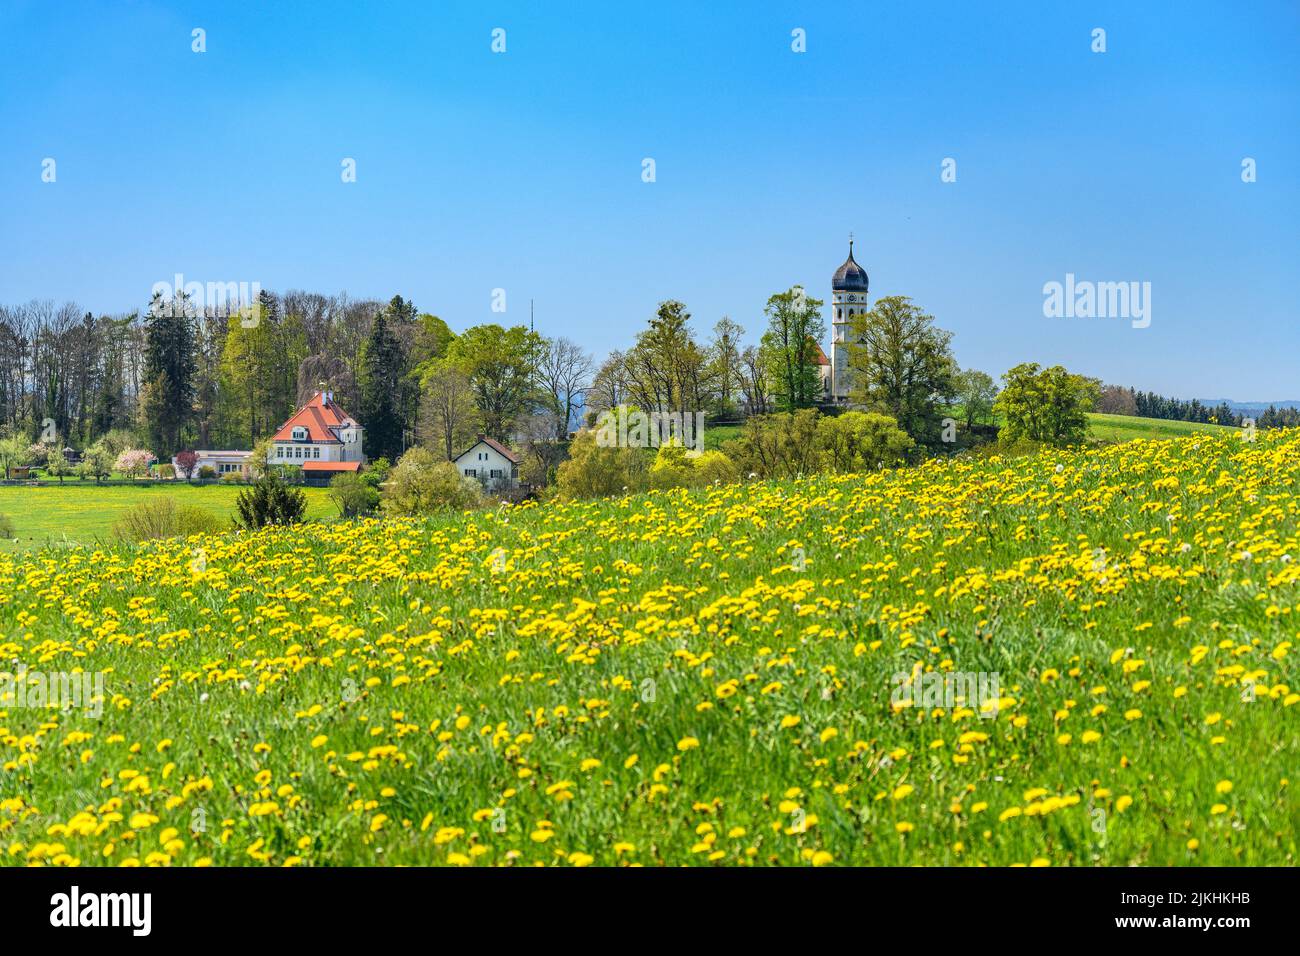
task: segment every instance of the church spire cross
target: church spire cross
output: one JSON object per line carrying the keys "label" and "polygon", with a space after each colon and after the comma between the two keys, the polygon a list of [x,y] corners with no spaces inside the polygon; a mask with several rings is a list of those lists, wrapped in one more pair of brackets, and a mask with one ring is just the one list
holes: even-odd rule
{"label": "church spire cross", "polygon": [[851,230],[849,236],[850,247],[849,254],[851,259],[853,254],[854,234]]}

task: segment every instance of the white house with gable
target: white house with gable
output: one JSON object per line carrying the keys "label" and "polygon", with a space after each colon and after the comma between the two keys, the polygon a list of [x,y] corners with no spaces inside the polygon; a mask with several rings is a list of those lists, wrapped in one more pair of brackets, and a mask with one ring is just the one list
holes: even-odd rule
{"label": "white house with gable", "polygon": [[508,448],[493,439],[480,434],[475,444],[451,460],[464,476],[480,480],[489,491],[503,491],[517,488],[519,457]]}

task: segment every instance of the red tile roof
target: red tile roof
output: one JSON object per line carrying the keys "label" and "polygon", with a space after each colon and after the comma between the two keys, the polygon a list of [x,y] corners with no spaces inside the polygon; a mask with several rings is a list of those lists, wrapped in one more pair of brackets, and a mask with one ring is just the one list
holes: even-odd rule
{"label": "red tile roof", "polygon": [[273,436],[273,441],[286,442],[293,441],[293,428],[306,427],[309,440],[316,443],[341,443],[337,432],[344,427],[359,427],[357,422],[353,419],[325,392],[317,392],[310,401],[291,416]]}
{"label": "red tile roof", "polygon": [[338,462],[311,460],[303,463],[302,470],[307,471],[332,472],[336,471],[341,472],[359,471],[361,463],[356,461],[344,462]]}
{"label": "red tile roof", "polygon": [[829,366],[830,362],[821,346],[821,345],[810,339],[810,343],[814,346],[816,350],[815,361],[818,366]]}

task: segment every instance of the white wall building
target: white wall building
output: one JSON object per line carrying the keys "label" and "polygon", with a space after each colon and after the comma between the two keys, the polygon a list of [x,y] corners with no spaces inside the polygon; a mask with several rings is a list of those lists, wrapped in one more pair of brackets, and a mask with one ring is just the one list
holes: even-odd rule
{"label": "white wall building", "polygon": [[490,491],[504,491],[517,487],[519,458],[513,451],[498,442],[483,435],[479,435],[475,444],[451,460],[464,476],[477,479]]}
{"label": "white wall building", "polygon": [[[252,477],[250,464],[251,452],[239,450],[195,450],[196,462],[190,478],[199,478],[201,470],[206,467],[212,469],[216,477],[223,478],[231,474],[236,474],[245,479]],[[176,474],[180,478],[180,471],[177,467]],[[175,458],[172,464],[175,468]]]}
{"label": "white wall building", "polygon": [[291,416],[273,436],[273,447],[268,462],[272,465],[301,467],[307,473],[327,477],[335,473],[359,470],[365,459],[363,449],[364,428],[334,402],[332,392],[316,392],[310,401]]}

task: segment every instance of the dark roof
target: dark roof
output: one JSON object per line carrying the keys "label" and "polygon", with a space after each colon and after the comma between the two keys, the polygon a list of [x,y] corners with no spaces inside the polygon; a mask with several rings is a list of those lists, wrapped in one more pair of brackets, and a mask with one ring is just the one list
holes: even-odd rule
{"label": "dark roof", "polygon": [[848,259],[835,271],[832,281],[832,291],[868,292],[868,277],[866,272],[853,258],[852,241],[850,241],[850,247]]}
{"label": "dark roof", "polygon": [[498,452],[514,464],[518,464],[520,460],[516,454],[504,445],[489,437],[485,436],[479,436],[480,440],[485,443]]}
{"label": "dark roof", "polygon": [[491,438],[481,434],[477,436],[475,444],[471,446],[463,452],[455,456],[452,460],[457,461],[471,451],[480,443],[485,444],[499,453],[512,463],[517,465],[520,461],[518,455],[502,444]]}

